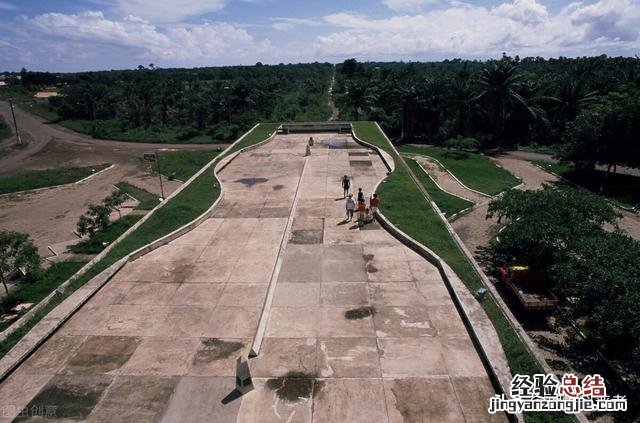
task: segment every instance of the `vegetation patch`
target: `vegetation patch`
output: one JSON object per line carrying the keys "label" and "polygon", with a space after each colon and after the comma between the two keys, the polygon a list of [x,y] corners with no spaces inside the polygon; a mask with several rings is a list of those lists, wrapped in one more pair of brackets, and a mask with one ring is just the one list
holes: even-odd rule
{"label": "vegetation patch", "polygon": [[134,208],[137,210],[150,210],[157,206],[160,203],[159,196],[144,189],[136,186],[124,181],[122,181],[114,185],[122,192],[123,192],[139,201],[139,204]]}
{"label": "vegetation patch", "polygon": [[4,330],[22,315],[28,311],[28,308],[17,313],[10,310],[18,304],[28,303],[35,304],[39,302],[80,269],[86,263],[74,261],[66,261],[52,264],[49,268],[43,271],[35,272],[35,274],[20,283],[11,291],[10,295],[3,297],[0,303],[0,314],[5,315],[9,314],[14,316],[13,317],[0,323],[0,331]]}
{"label": "vegetation patch", "polygon": [[414,173],[418,178],[440,210],[448,217],[452,216],[474,205],[475,203],[450,194],[440,189],[419,164],[414,159],[405,159],[407,163]]}
{"label": "vegetation patch", "polygon": [[265,385],[268,390],[276,391],[277,396],[282,400],[289,402],[296,402],[304,399],[308,399],[320,390],[322,382],[317,380],[315,374],[303,373],[304,372],[291,371],[284,376],[267,380]]}
{"label": "vegetation patch", "polygon": [[107,246],[134,225],[137,221],[141,219],[143,215],[127,215],[109,224],[109,226],[104,230],[97,232],[93,237],[83,240],[69,248],[74,254],[97,254],[104,250]]}
{"label": "vegetation patch", "polygon": [[541,160],[536,160],[533,163],[546,170],[556,174],[594,193],[602,195],[620,206],[627,208],[634,208],[640,204],[640,177],[621,173],[607,173],[606,171],[594,169],[592,170],[580,169],[570,163],[564,162],[553,162]]}
{"label": "vegetation patch", "polygon": [[435,158],[453,174],[458,179],[467,186],[477,191],[490,195],[496,195],[502,192],[518,185],[520,181],[508,171],[501,167],[492,160],[485,156],[460,150],[452,150],[436,147],[402,145],[397,148],[401,153],[417,154]]}
{"label": "vegetation patch", "polygon": [[[12,136],[13,134],[7,122],[1,114],[0,117],[0,141],[2,141]],[[0,156],[2,156],[1,152]]]}
{"label": "vegetation patch", "polygon": [[[177,179],[183,181],[187,180],[219,154],[222,149],[220,146],[217,150],[165,151],[159,152],[160,160],[160,169],[163,175],[170,179]],[[157,169],[155,164],[152,165],[154,171]]]}
{"label": "vegetation patch", "polygon": [[76,182],[85,178],[110,166],[110,164],[102,164],[98,165],[81,167],[70,167],[54,168],[42,170],[26,171],[20,172],[7,176],[0,176],[0,194],[10,193],[48,187],[66,184]]}
{"label": "vegetation patch", "polygon": [[345,318],[349,320],[358,320],[363,319],[367,317],[373,317],[376,313],[376,309],[372,306],[364,306],[359,308],[347,310],[345,313]]}

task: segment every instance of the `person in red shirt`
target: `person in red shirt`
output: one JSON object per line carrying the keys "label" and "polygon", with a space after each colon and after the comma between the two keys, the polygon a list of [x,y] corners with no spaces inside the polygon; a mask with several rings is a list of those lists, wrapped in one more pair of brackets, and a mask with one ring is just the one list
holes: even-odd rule
{"label": "person in red shirt", "polygon": [[370,210],[372,214],[376,214],[378,210],[380,201],[377,194],[374,193],[370,199]]}

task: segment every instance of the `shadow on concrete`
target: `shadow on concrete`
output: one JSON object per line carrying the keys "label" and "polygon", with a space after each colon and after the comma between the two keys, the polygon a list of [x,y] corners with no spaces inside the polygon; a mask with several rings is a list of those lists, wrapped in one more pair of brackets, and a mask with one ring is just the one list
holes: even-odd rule
{"label": "shadow on concrete", "polygon": [[229,393],[226,397],[222,399],[221,404],[226,405],[234,401],[239,398],[243,395],[238,389],[234,389],[233,391]]}

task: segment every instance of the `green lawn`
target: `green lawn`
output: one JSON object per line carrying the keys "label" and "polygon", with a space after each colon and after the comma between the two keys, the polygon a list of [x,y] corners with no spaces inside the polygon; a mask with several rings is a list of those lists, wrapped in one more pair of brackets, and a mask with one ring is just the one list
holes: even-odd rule
{"label": "green lawn", "polygon": [[70,248],[73,253],[80,254],[97,254],[104,250],[109,244],[115,240],[138,221],[142,218],[142,215],[127,215],[111,223],[106,230],[98,232],[92,237],[81,241]]}
{"label": "green lawn", "polygon": [[632,208],[640,204],[640,177],[622,174],[611,174],[607,176],[605,171],[598,170],[590,171],[581,171],[576,169],[571,163],[561,162],[552,162],[541,160],[537,160],[532,162],[544,169],[559,175],[576,184],[590,191],[604,196],[613,202],[625,208]]}
{"label": "green lawn", "polygon": [[150,210],[157,206],[160,201],[159,196],[144,189],[136,186],[124,181],[121,181],[115,185],[119,190],[124,192],[139,201],[139,204],[134,208],[137,210]]}
{"label": "green lawn", "polygon": [[[175,178],[179,180],[185,181],[191,177],[207,163],[219,154],[222,149],[220,147],[220,151],[214,150],[171,151],[163,151],[159,153],[160,157],[160,167],[161,173],[171,179]],[[153,164],[154,172],[157,165]]]}
{"label": "green lawn", "polygon": [[20,172],[7,176],[0,176],[0,194],[10,193],[71,183],[76,182],[89,176],[94,173],[107,168],[111,164],[102,164],[98,165],[81,167],[66,167],[32,171],[26,171]]}
{"label": "green lawn", "polygon": [[[396,163],[396,170],[379,186],[378,193],[381,198],[381,210],[386,217],[404,232],[436,253],[450,266],[472,292],[483,286],[480,278],[447,230],[443,222],[425,200],[420,191],[401,162],[402,158],[395,153],[383,135],[373,122],[354,122],[354,129],[358,137],[384,150],[392,156]],[[508,320],[492,298],[488,295],[481,304],[495,328],[507,358],[512,373],[533,375],[542,371],[538,363],[518,337]],[[573,422],[573,418],[563,414],[527,413],[526,422]]]}
{"label": "green lawn", "polygon": [[516,177],[487,157],[477,154],[435,147],[402,145],[398,147],[398,150],[403,153],[424,155],[432,157],[439,161],[454,175],[463,183],[470,188],[489,195],[494,195],[516,186],[521,182]]}
{"label": "green lawn", "polygon": [[432,179],[427,174],[424,170],[415,160],[406,158],[405,160],[427,191],[440,210],[448,217],[452,216],[474,205],[474,203],[448,193],[440,189]]}
{"label": "green lawn", "polygon": [[[33,281],[23,282],[11,293],[10,297],[4,297],[0,306],[0,312],[4,313],[17,304],[24,303],[38,303],[62,283],[70,277],[82,267],[86,263],[82,262],[61,262],[52,264],[43,274],[39,280]],[[29,310],[26,310],[18,315],[14,319],[0,323],[0,331],[5,329],[18,318]]]}
{"label": "green lawn", "polygon": [[[190,222],[206,211],[218,197],[220,193],[219,183],[213,173],[213,167],[210,167],[162,207],[155,211],[152,216],[133,232],[126,237],[97,263],[83,275],[70,283],[64,293],[57,295],[50,303],[38,310],[31,319],[0,343],[0,358],[4,356],[29,330],[72,293],[108,267],[130,253]],[[264,140],[276,129],[279,124],[261,124],[232,149],[230,153]]]}

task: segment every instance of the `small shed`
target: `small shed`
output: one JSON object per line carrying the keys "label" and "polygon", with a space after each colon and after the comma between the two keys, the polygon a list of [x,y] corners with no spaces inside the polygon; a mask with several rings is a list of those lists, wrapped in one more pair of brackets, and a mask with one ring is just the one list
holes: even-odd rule
{"label": "small shed", "polygon": [[49,101],[51,97],[56,97],[59,95],[58,92],[54,91],[41,91],[34,94],[33,98],[35,103],[38,104],[49,104]]}

